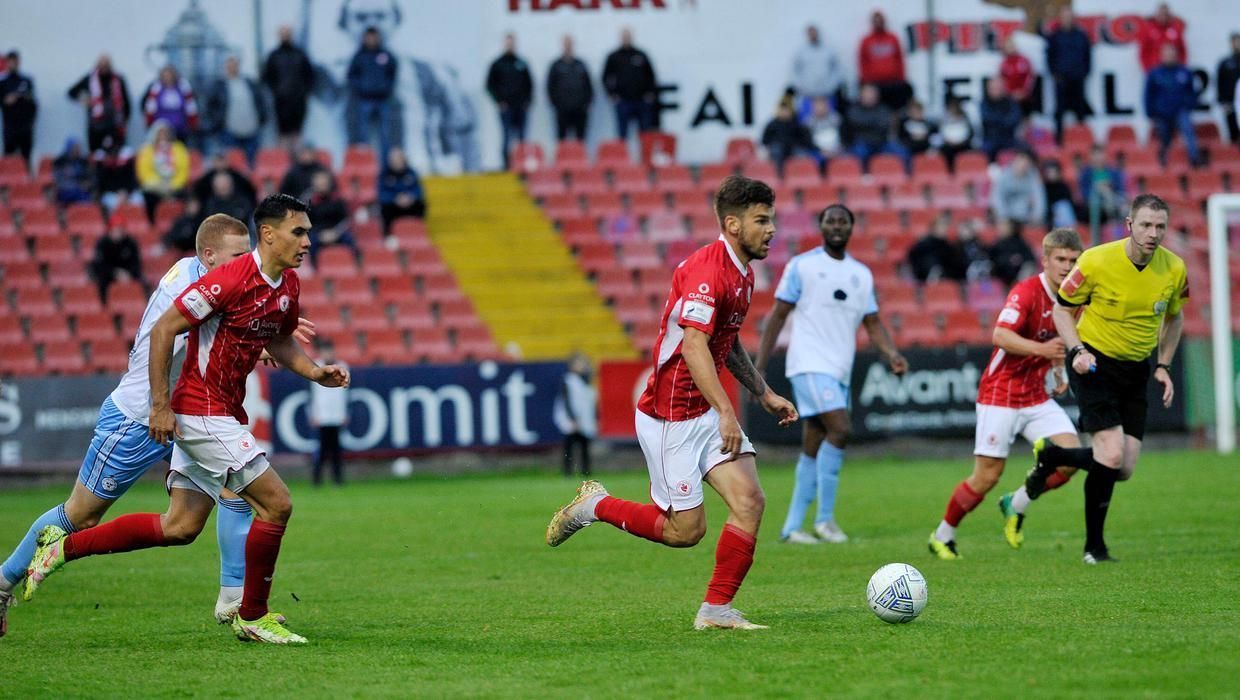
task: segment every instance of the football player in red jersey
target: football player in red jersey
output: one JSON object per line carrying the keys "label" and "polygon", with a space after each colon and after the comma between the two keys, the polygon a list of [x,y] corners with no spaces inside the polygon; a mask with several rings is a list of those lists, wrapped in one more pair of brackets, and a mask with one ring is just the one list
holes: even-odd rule
{"label": "football player in red jersey", "polygon": [[[154,327],[150,335],[151,437],[162,443],[176,440],[168,480],[171,503],[166,514],[131,514],[67,536],[57,527],[44,528],[27,574],[26,598],[52,573],[69,561],[87,556],[190,543],[201,532],[222,488],[226,487],[246,500],[256,512],[246,542],[244,585],[240,610],[232,621],[237,637],[270,643],[305,643],[305,638],[290,631],[279,616],[268,612],[267,601],[283,534],[292,509],[288,488],[268,463],[265,453],[244,425],[248,422],[243,406],[246,379],[265,349],[281,365],[323,386],[347,386],[350,374],[339,366],[318,366],[303,352],[291,334],[297,328],[299,280],[295,270],[308,254],[310,223],[306,204],[288,195],[272,195],[261,202],[253,216],[258,228],[258,249],[205,274],[182,293]],[[174,337],[189,331],[185,363],[170,402],[168,387]]]}
{"label": "football player in red jersey", "polygon": [[765,501],[757,476],[755,450],[741,428],[734,409],[720,382],[719,372],[725,366],[781,425],[793,424],[799,419],[793,404],[767,387],[737,337],[748,310],[755,276],[749,262],[766,258],[774,233],[774,192],[763,182],[732,175],[722,182],[715,197],[715,211],[722,229],[721,238],[691,255],[676,269],[654,349],[654,371],[639,401],[635,418],[638,437],[647,462],[653,505],[613,498],[598,481],[584,481],[575,499],[555,514],[546,531],[547,544],[555,547],[582,528],[601,520],[631,534],[672,547],[694,547],[706,532],[703,480],[718,492],[728,508],[728,518],[718,541],[715,570],[693,624],[696,629],[717,628],[762,629],[730,605],[750,567]]}
{"label": "football player in red jersey", "polygon": [[[1062,395],[1068,388],[1063,366],[1066,349],[1056,330],[1052,314],[1058,288],[1073,267],[1083,248],[1079,236],[1074,230],[1063,228],[1050,231],[1043,240],[1043,272],[1017,283],[1010,292],[1004,308],[1000,311],[993,334],[994,350],[978,387],[974,469],[971,475],[956,486],[948,502],[944,518],[929,539],[929,550],[943,561],[959,559],[955,538],[956,527],[999,481],[1012,443],[1021,434],[1031,443],[1046,439],[1063,447],[1076,447],[1081,444],[1067,412],[1045,391],[1047,370],[1055,372],[1055,395]],[[1023,485],[1016,492],[1002,496],[999,505],[1005,519],[1004,534],[1009,545],[1018,549],[1023,542],[1023,516],[1032,496]],[[1067,481],[1075,469],[1062,467],[1047,480],[1047,489],[1057,488]]]}

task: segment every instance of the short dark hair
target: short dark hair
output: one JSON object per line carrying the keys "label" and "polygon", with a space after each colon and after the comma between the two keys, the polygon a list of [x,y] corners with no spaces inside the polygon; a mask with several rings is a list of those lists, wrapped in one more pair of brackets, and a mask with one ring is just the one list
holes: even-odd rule
{"label": "short dark hair", "polygon": [[1147,209],[1166,212],[1169,217],[1171,212],[1169,205],[1159,196],[1149,193],[1142,193],[1135,198],[1132,202],[1129,213],[1129,218],[1135,218],[1136,213],[1141,209]]}
{"label": "short dark hair", "polygon": [[774,206],[775,194],[771,187],[764,182],[737,175],[728,175],[720,184],[714,198],[714,209],[721,225],[724,219],[730,215],[742,215],[750,206],[759,204],[770,206]]}
{"label": "short dark hair", "polygon": [[255,210],[253,218],[257,227],[264,224],[275,226],[284,219],[292,212],[308,213],[309,207],[305,202],[291,195],[280,193],[267,196],[259,204]]}
{"label": "short dark hair", "polygon": [[821,210],[817,218],[819,228],[821,228],[823,222],[827,214],[830,210],[837,209],[842,210],[848,217],[850,227],[855,226],[855,215],[848,207],[841,203],[834,203],[827,206]]}

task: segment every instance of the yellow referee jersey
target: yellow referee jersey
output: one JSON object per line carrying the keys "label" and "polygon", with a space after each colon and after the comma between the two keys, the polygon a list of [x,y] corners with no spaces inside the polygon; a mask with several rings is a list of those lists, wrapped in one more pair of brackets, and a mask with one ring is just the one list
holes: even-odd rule
{"label": "yellow referee jersey", "polygon": [[1078,323],[1080,339],[1111,358],[1130,361],[1145,359],[1154,351],[1164,315],[1179,313],[1189,295],[1186,267],[1182,259],[1160,245],[1144,269],[1138,269],[1125,252],[1126,238],[1089,249],[1081,254],[1075,267],[1060,286],[1059,295],[1061,301],[1074,306],[1086,305]]}

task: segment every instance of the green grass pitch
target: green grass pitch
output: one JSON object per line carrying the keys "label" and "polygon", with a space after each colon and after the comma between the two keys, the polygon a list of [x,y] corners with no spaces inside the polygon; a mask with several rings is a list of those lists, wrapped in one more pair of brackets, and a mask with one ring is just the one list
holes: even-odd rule
{"label": "green grass pitch", "polygon": [[[852,543],[811,547],[776,544],[793,476],[787,463],[761,469],[770,504],[754,565],[736,606],[772,629],[760,632],[692,631],[691,622],[712,567],[714,543],[724,511],[717,497],[709,496],[710,532],[695,550],[669,550],[598,524],[553,551],[542,542],[547,518],[571,494],[576,483],[542,474],[358,482],[340,490],[291,482],[296,510],[282,554],[271,602],[311,644],[293,649],[238,643],[211,616],[218,583],[213,524],[194,546],[78,560],[51,579],[35,601],[12,609],[9,635],[0,640],[0,697],[278,696],[283,697],[705,697],[999,697],[1235,697],[1240,655],[1240,553],[1236,528],[1240,459],[1170,451],[1144,455],[1135,479],[1117,486],[1107,537],[1120,565],[1088,568],[1081,563],[1081,480],[1048,495],[1031,507],[1024,550],[1012,552],[1002,540],[995,492],[963,523],[958,537],[964,560],[951,563],[931,559],[924,545],[953,487],[967,472],[967,461],[853,460],[845,465],[837,515]],[[930,594],[926,612],[910,625],[892,626],[879,621],[865,606],[864,588],[872,571],[893,560],[913,563],[927,576]],[[0,492],[0,535],[5,553],[33,517],[64,497],[66,488]],[[110,513],[162,510],[167,502],[157,483],[143,483]],[[647,492],[644,471],[603,477],[614,495],[642,499]],[[1017,486],[1027,460],[1021,453],[1000,486]]]}

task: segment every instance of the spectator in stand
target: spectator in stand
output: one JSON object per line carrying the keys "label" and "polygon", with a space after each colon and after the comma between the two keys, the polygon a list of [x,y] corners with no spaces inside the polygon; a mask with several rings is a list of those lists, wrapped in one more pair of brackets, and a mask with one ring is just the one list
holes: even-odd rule
{"label": "spectator in stand", "polygon": [[[563,475],[571,478],[575,472],[574,465],[579,463],[581,476],[587,477],[591,475],[590,454],[591,441],[597,436],[597,395],[590,382],[591,367],[588,357],[578,351],[569,359],[568,367],[553,405],[553,418],[557,427],[564,436],[563,451]],[[580,458],[574,458],[574,452],[579,452]]]}
{"label": "spectator in stand", "polygon": [[243,222],[248,221],[254,208],[253,200],[239,192],[235,189],[233,180],[228,172],[216,172],[211,178],[212,189],[208,198],[203,200],[202,209],[204,217],[219,213],[226,214]]}
{"label": "spectator in stand", "polygon": [[912,99],[908,104],[905,115],[900,119],[897,129],[897,137],[900,143],[909,154],[918,154],[927,152],[939,141],[938,126],[935,122],[925,117],[923,105],[916,99]]}
{"label": "spectator in stand", "polygon": [[1123,171],[1117,166],[1107,165],[1106,154],[1101,145],[1095,145],[1091,150],[1089,163],[1079,170],[1078,188],[1086,218],[1092,221],[1092,213],[1096,206],[1099,216],[1099,223],[1105,223],[1122,217],[1127,207],[1125,177]]}
{"label": "spectator in stand", "polygon": [[777,107],[775,117],[763,128],[762,145],[767,149],[768,155],[781,177],[785,162],[790,158],[796,156],[805,156],[813,158],[821,165],[822,157],[815,146],[811,132],[807,127],[796,120],[789,99],[781,100]]}
{"label": "spectator in stand", "polygon": [[67,139],[62,153],[54,159],[52,170],[57,203],[65,205],[77,202],[91,201],[95,186],[93,171],[89,159],[83,151],[80,140],[73,137]]}
{"label": "spectator in stand", "polygon": [[1074,228],[1077,224],[1077,207],[1068,184],[1064,179],[1062,169],[1058,161],[1048,160],[1043,163],[1042,170],[1042,175],[1045,192],[1044,200],[1046,204],[1043,225],[1048,230],[1060,227]]}
{"label": "spectator in stand", "polygon": [[515,54],[515,34],[509,33],[504,36],[504,52],[490,66],[486,83],[487,91],[495,102],[499,111],[501,126],[501,159],[505,171],[509,168],[510,149],[525,138],[526,120],[533,93],[533,83],[527,62]]}
{"label": "spectator in stand", "polygon": [[871,15],[871,32],[861,41],[858,52],[859,82],[863,84],[872,84],[878,88],[881,102],[894,112],[902,110],[912,96],[912,89],[905,77],[905,65],[899,38],[887,30],[883,13],[876,10]]}
{"label": "spectator in stand", "polygon": [[309,214],[313,227],[310,234],[311,244],[310,254],[312,264],[317,265],[318,255],[323,248],[334,245],[342,245],[351,249],[355,257],[360,259],[360,253],[350,228],[350,214],[347,203],[338,193],[334,176],[325,169],[314,173],[310,193],[306,200],[309,206]]}
{"label": "spectator in stand", "polygon": [[80,102],[87,109],[87,147],[92,153],[102,150],[110,151],[124,144],[131,111],[130,99],[124,77],[114,71],[108,54],[102,54],[97,60],[95,68],[70,88],[68,92],[69,98]]}
{"label": "spectator in stand", "polygon": [[[340,439],[342,430],[348,421],[348,387],[325,387],[315,382],[310,382],[310,400],[307,407],[309,424],[318,432],[319,443],[312,472],[313,485],[321,486],[324,464],[330,462],[333,481],[338,486],[343,485],[343,456]],[[319,365],[335,365],[347,368],[335,355],[335,345],[326,338],[316,341]]]}
{"label": "spectator in stand", "polygon": [[947,162],[948,168],[954,171],[955,159],[958,154],[973,149],[974,129],[964,110],[962,101],[955,97],[949,97],[946,103],[945,114],[939,126],[939,134],[941,141],[940,150]]}
{"label": "spectator in stand", "polygon": [[982,148],[993,163],[999,152],[1006,149],[1013,149],[1021,146],[1017,133],[1023,119],[1020,107],[1008,93],[1002,80],[996,77],[987,80],[985,97],[980,106],[980,113],[982,136]]}
{"label": "spectator in stand", "polygon": [[790,84],[799,101],[797,112],[804,115],[811,110],[813,102],[820,98],[832,100],[832,107],[838,107],[840,102],[838,97],[845,84],[845,76],[837,55],[833,48],[821,40],[817,26],[809,25],[806,29],[807,42],[799,47],[793,57]]}
{"label": "spectator in stand", "polygon": [[1006,167],[1001,168],[991,183],[990,204],[995,220],[1010,222],[1015,233],[1020,234],[1025,224],[1041,222],[1046,214],[1046,192],[1034,162],[1032,154],[1023,150],[1017,152]]}
{"label": "spectator in stand", "polygon": [[391,146],[402,144],[400,109],[394,98],[394,93],[398,71],[398,62],[395,56],[383,46],[382,38],[377,28],[371,27],[364,31],[360,48],[353,57],[347,70],[347,80],[349,95],[346,111],[346,121],[348,140],[351,145],[370,143],[372,127],[378,131],[378,152],[386,153]]}
{"label": "spectator in stand", "polygon": [[594,96],[591,80],[587,67],[574,53],[573,40],[571,36],[565,35],[562,40],[563,52],[552,64],[548,70],[547,85],[548,98],[555,112],[557,128],[557,139],[562,141],[571,138],[582,142],[586,138],[589,109]]}
{"label": "spectator in stand", "polygon": [[138,153],[136,163],[137,180],[143,192],[148,220],[153,224],[158,205],[162,200],[182,197],[188,183],[190,171],[190,159],[188,150],[185,145],[176,139],[173,128],[165,120],[158,120],[149,129],[147,142]]}
{"label": "spectator in stand", "polygon": [[262,81],[272,93],[278,134],[281,146],[288,150],[294,150],[300,143],[301,132],[305,119],[308,100],[314,88],[314,69],[305,52],[293,43],[292,27],[282,26],[279,30],[279,44],[268,56],[263,69]]}
{"label": "spectator in stand", "polygon": [[1149,72],[1146,79],[1144,102],[1146,114],[1151,120],[1160,142],[1159,158],[1165,165],[1167,151],[1177,130],[1181,133],[1192,163],[1197,166],[1201,161],[1191,117],[1199,95],[1192,72],[1179,61],[1177,48],[1168,42],[1162,48],[1163,63]]}
{"label": "spectator in stand", "polygon": [[108,290],[113,282],[135,280],[142,282],[141,258],[137,241],[126,231],[127,221],[122,214],[113,214],[109,221],[107,234],[96,243],[94,256],[89,265],[89,271],[97,285],[101,302],[106,305],[108,296]]}
{"label": "spectator in stand", "polygon": [[1058,23],[1044,33],[1047,68],[1055,83],[1055,108],[1054,115],[1057,139],[1062,139],[1064,115],[1071,112],[1078,123],[1082,123],[1094,113],[1085,96],[1085,82],[1091,70],[1092,60],[1092,46],[1088,34],[1075,23],[1075,16],[1071,7],[1065,6],[1059,12]]}
{"label": "spectator in stand", "polygon": [[1216,81],[1217,98],[1221,110],[1224,114],[1229,141],[1234,145],[1240,143],[1240,123],[1237,118],[1237,85],[1240,81],[1240,32],[1233,32],[1230,36],[1231,53],[1222,59],[1217,66]]}
{"label": "spectator in stand", "polygon": [[379,178],[378,195],[384,235],[389,235],[392,223],[396,219],[408,217],[424,218],[426,211],[425,197],[418,173],[409,166],[403,150],[394,147],[388,154]]}
{"label": "spectator in stand", "polygon": [[195,95],[188,81],[180,77],[176,69],[171,65],[167,65],[161,69],[158,77],[146,90],[143,106],[146,123],[148,127],[161,119],[170,125],[179,141],[189,144],[198,127],[199,112]]}
{"label": "spectator in stand", "polygon": [[33,141],[34,124],[38,108],[32,78],[20,72],[20,54],[14,49],[6,55],[8,72],[0,83],[0,112],[3,116],[3,137],[4,155],[20,154],[29,168]]}
{"label": "spectator in stand", "polygon": [[990,277],[992,265],[991,252],[983,242],[979,239],[976,225],[972,222],[965,220],[958,225],[955,246],[957,259],[964,270],[963,277],[964,281],[972,282]]}
{"label": "spectator in stand", "polygon": [[893,122],[893,114],[891,109],[880,100],[880,91],[877,86],[870,84],[863,84],[860,89],[858,100],[847,108],[844,119],[844,131],[850,152],[867,165],[871,156],[881,153],[888,153],[900,156],[907,163],[909,154],[892,138]]}
{"label": "spectator in stand", "polygon": [[1014,36],[1009,36],[1003,45],[1003,56],[999,69],[999,77],[1003,82],[1008,93],[1019,105],[1023,115],[1028,116],[1037,108],[1034,90],[1036,81],[1036,77],[1031,61],[1018,51]]}
{"label": "spectator in stand", "polygon": [[108,148],[99,150],[92,154],[99,199],[107,211],[113,211],[122,203],[142,204],[143,200],[142,191],[137,178],[135,153],[132,149],[109,136],[105,139],[109,144]]}
{"label": "spectator in stand", "polygon": [[909,249],[906,261],[914,278],[921,283],[946,279],[961,281],[965,279],[966,270],[957,247],[948,240],[951,214],[943,211],[931,224],[930,230]]}
{"label": "spectator in stand", "polygon": [[1037,272],[1038,261],[1030,247],[1013,224],[1007,220],[999,220],[997,226],[999,235],[997,241],[991,248],[992,274],[1002,282],[1006,287],[1010,287],[1016,280],[1026,278]]}
{"label": "spectator in stand", "polygon": [[810,112],[804,123],[810,132],[814,146],[820,155],[823,163],[843,152],[842,126],[843,122],[838,112],[833,109],[829,97],[819,96],[812,100]]}
{"label": "spectator in stand", "polygon": [[[195,198],[204,203],[211,197],[214,186],[214,179],[219,174],[224,174],[230,179],[233,192],[244,198],[248,203],[250,208],[254,208],[257,204],[257,190],[248,177],[242,172],[231,166],[226,155],[220,151],[212,156],[207,170],[192,184],[191,195]],[[249,216],[236,218],[246,221]]]}
{"label": "spectator in stand", "polygon": [[162,239],[163,243],[169,248],[181,253],[189,253],[195,250],[197,230],[205,217],[202,213],[202,206],[197,198],[191,196],[186,202],[186,206],[181,215],[176,218]]}
{"label": "spectator in stand", "polygon": [[607,56],[602,79],[604,87],[615,108],[618,138],[627,139],[630,122],[636,121],[641,132],[655,130],[657,123],[657,80],[651,63],[646,53],[633,46],[631,29],[625,27],[621,33],[621,46]]}
{"label": "spectator in stand", "polygon": [[1167,3],[1160,3],[1157,7],[1154,15],[1143,20],[1138,36],[1139,57],[1143,70],[1148,73],[1165,62],[1164,47],[1170,46],[1174,48],[1176,63],[1187,64],[1187,52],[1185,40],[1185,23],[1179,18],[1173,17]]}
{"label": "spectator in stand", "polygon": [[316,148],[310,143],[300,145],[297,151],[295,160],[282,179],[279,188],[281,193],[304,199],[310,189],[314,177],[317,173],[328,171],[320,160]]}
{"label": "spectator in stand", "polygon": [[206,96],[206,107],[204,115],[204,130],[212,136],[217,149],[239,148],[245,153],[247,162],[252,168],[259,143],[261,130],[268,120],[267,106],[257,82],[251,78],[240,75],[240,62],[236,56],[230,56],[225,60],[224,76],[216,81]]}

